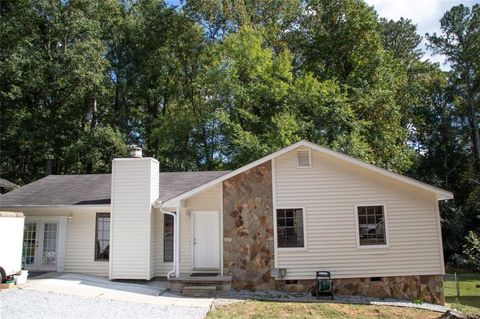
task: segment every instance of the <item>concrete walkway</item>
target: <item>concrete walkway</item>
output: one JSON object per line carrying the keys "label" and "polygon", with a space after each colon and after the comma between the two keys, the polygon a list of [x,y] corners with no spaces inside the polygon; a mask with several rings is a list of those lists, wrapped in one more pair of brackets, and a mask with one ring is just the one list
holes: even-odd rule
{"label": "concrete walkway", "polygon": [[167,287],[167,282],[158,280],[148,281],[111,281],[105,277],[87,275],[71,273],[48,273],[28,280],[27,285],[22,289],[43,292],[48,292],[92,298],[114,300],[168,306],[182,306],[189,307],[210,308],[213,302],[213,298],[188,298],[172,294],[166,291]]}

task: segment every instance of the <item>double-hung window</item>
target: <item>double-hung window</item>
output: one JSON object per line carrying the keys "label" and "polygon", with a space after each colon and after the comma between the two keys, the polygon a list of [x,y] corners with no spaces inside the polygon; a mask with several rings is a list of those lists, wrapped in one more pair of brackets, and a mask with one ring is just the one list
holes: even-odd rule
{"label": "double-hung window", "polygon": [[291,208],[287,209],[276,209],[277,217],[277,246],[280,248],[301,248],[305,247],[304,234],[304,216],[302,208]]}
{"label": "double-hung window", "polygon": [[387,245],[386,231],[385,214],[385,209],[383,205],[377,205],[373,206],[358,206],[357,209],[358,227],[359,245],[362,246]]}
{"label": "double-hung window", "polygon": [[97,213],[96,216],[95,244],[95,261],[109,261],[110,239],[110,213]]}

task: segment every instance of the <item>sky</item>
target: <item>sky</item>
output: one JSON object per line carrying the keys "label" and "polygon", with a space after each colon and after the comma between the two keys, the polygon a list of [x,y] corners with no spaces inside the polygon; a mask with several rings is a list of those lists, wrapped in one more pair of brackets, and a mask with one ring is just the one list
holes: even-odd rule
{"label": "sky", "polygon": [[[449,68],[445,61],[445,57],[440,55],[434,55],[426,48],[425,41],[425,33],[440,33],[440,23],[439,21],[445,12],[455,5],[461,4],[470,7],[474,4],[479,2],[480,0],[466,0],[462,1],[456,0],[364,0],[370,5],[374,7],[380,17],[397,20],[402,17],[410,19],[417,27],[418,32],[424,39],[422,45],[423,50],[426,51],[425,59],[428,59],[434,62],[439,62],[441,66],[445,70]],[[179,0],[166,0],[167,3],[178,6],[180,2]]]}

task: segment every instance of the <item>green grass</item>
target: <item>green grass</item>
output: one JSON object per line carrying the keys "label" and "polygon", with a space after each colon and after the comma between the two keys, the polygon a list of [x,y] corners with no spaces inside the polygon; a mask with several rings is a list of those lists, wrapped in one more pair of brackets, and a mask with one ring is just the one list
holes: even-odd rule
{"label": "green grass", "polygon": [[429,319],[438,318],[440,314],[435,312],[417,309],[370,305],[345,304],[325,303],[301,303],[277,302],[245,301],[219,307],[207,314],[207,319],[228,319],[232,318],[239,319],[254,319],[258,318],[275,319],[303,318],[310,319],[341,319],[345,318],[362,319],[367,319],[371,318],[380,319],[418,319],[416,318]]}
{"label": "green grass", "polygon": [[458,274],[459,285],[460,291],[460,297],[457,297],[455,282],[452,280],[444,280],[444,290],[446,302],[449,306],[465,313],[470,314],[480,314],[480,288],[475,287],[480,284],[480,274]]}

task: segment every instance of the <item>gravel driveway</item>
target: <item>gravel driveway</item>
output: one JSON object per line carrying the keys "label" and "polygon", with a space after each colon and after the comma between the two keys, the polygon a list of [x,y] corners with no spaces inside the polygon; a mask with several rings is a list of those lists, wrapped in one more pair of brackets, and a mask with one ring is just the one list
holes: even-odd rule
{"label": "gravel driveway", "polygon": [[85,297],[41,291],[37,291],[22,289],[14,289],[16,290],[0,292],[0,318],[4,319],[29,318],[27,319],[40,318],[52,319],[59,318],[86,318],[91,319],[98,318],[127,319],[144,318],[204,318],[209,309],[206,307],[195,307],[172,305],[162,305],[94,298]]}

